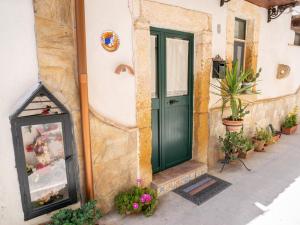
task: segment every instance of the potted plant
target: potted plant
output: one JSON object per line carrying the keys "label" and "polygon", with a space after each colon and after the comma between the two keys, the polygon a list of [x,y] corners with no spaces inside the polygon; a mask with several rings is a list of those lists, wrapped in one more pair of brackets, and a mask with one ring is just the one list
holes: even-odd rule
{"label": "potted plant", "polygon": [[266,146],[266,143],[270,143],[270,142],[272,139],[272,135],[267,129],[261,128],[260,129],[256,128],[256,132],[254,137],[253,138],[255,149],[255,151],[259,152],[264,151],[264,147]]}
{"label": "potted plant", "polygon": [[253,90],[252,90],[255,85],[255,83],[258,78],[259,77],[262,70],[261,67],[257,73],[256,74],[252,68],[250,69],[249,69],[247,74],[249,75],[243,80],[242,87],[250,87],[248,90],[248,88],[243,92],[246,94],[252,94],[253,92]]}
{"label": "potted plant", "polygon": [[221,145],[221,146],[220,150],[224,152],[226,161],[232,161],[238,158],[238,155],[242,152],[246,151],[246,149],[244,147],[244,137],[242,131],[240,132],[229,132],[227,131],[224,138],[223,137],[219,137],[219,141]]}
{"label": "potted plant", "polygon": [[268,127],[270,131],[272,134],[273,139],[272,142],[274,143],[278,142],[281,137],[281,133],[280,131],[276,131],[271,123],[270,125],[269,123],[269,127]]}
{"label": "potted plant", "polygon": [[56,213],[51,217],[51,222],[47,224],[49,225],[69,225],[73,224],[80,225],[95,225],[97,222],[102,216],[100,211],[96,206],[96,201],[90,201],[85,204],[80,208],[75,210],[69,209],[63,209]]}
{"label": "potted plant", "polygon": [[296,106],[293,110],[292,112],[291,112],[286,116],[282,125],[282,133],[288,135],[293,134],[297,131],[298,121],[298,107]]}
{"label": "potted plant", "polygon": [[246,137],[244,137],[241,142],[242,144],[242,149],[239,153],[238,157],[244,159],[248,158],[250,154],[251,155],[254,151],[254,145],[252,140]]}
{"label": "potted plant", "polygon": [[224,160],[221,161],[223,165],[220,171],[221,172],[222,172],[226,164],[228,164],[232,161],[237,160],[249,171],[251,171],[239,157],[238,158],[239,154],[246,153],[247,149],[245,142],[246,139],[243,134],[243,130],[239,131],[241,132],[231,132],[227,131],[225,136],[224,138],[220,137],[219,138],[219,142],[221,143],[221,147],[220,150],[224,151],[225,156]]}
{"label": "potted plant", "polygon": [[249,72],[238,72],[238,64],[239,63],[235,62],[232,69],[227,68],[225,78],[221,80],[217,80],[219,84],[211,84],[212,87],[217,91],[212,93],[219,96],[220,96],[222,101],[222,117],[225,108],[229,102],[231,113],[229,117],[222,119],[223,123],[226,127],[226,130],[230,132],[239,132],[243,125],[243,119],[245,115],[249,113],[246,109],[248,105],[244,105],[240,97],[245,91],[250,90],[253,86],[242,87],[242,83],[248,75]]}
{"label": "potted plant", "polygon": [[128,191],[124,192],[122,192],[116,196],[115,200],[115,204],[119,214],[123,215],[136,214],[143,213],[146,217],[153,215],[158,204],[157,194],[155,190],[151,188],[145,187],[140,187],[136,186],[134,187]]}

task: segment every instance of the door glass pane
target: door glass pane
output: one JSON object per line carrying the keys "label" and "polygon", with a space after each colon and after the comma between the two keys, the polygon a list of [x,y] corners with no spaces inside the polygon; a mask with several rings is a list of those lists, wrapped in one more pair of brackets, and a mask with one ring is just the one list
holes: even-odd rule
{"label": "door glass pane", "polygon": [[151,94],[152,98],[156,98],[158,97],[157,86],[157,36],[151,35]]}
{"label": "door glass pane", "polygon": [[63,136],[62,125],[59,121],[58,123],[36,124],[38,125],[23,126],[21,127],[26,164],[26,169],[28,178],[31,200],[33,208],[35,208],[68,198],[68,194],[66,170],[64,148],[64,143]]}
{"label": "door glass pane", "polygon": [[294,45],[300,46],[300,33],[295,33],[295,36]]}
{"label": "door glass pane", "polygon": [[246,34],[246,21],[241,19],[236,18],[235,21],[235,38],[238,39],[245,40]]}
{"label": "door glass pane", "polygon": [[167,97],[174,96],[180,96],[188,94],[188,59],[189,45],[189,41],[177,39],[167,38],[166,43],[167,44],[166,48],[167,74],[166,79],[167,87],[167,91],[166,93]]}
{"label": "door glass pane", "polygon": [[244,43],[235,41],[234,44],[234,61],[237,61],[238,63],[238,72],[239,72],[243,69],[244,65],[244,48],[245,44]]}

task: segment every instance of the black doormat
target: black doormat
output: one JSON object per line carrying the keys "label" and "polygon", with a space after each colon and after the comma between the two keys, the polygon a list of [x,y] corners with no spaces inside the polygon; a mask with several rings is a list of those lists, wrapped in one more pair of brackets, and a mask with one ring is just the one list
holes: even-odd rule
{"label": "black doormat", "polygon": [[218,194],[231,185],[230,183],[208,174],[205,174],[201,176],[178,188],[174,190],[174,192],[185,198],[198,205],[202,204],[203,203]]}

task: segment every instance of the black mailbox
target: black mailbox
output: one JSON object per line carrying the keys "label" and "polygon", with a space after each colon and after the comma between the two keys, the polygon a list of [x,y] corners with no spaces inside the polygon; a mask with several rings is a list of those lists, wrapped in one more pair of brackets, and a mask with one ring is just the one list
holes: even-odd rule
{"label": "black mailbox", "polygon": [[212,78],[223,79],[225,78],[226,70],[226,61],[222,59],[218,54],[214,59],[213,57],[213,65]]}

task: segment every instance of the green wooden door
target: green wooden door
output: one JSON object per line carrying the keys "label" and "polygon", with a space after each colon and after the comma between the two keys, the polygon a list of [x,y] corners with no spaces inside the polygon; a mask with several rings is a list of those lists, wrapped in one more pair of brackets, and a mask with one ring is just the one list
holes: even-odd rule
{"label": "green wooden door", "polygon": [[152,162],[153,172],[155,173],[171,167],[190,159],[192,155],[192,127],[193,105],[193,34],[156,28],[151,28],[152,84]]}

